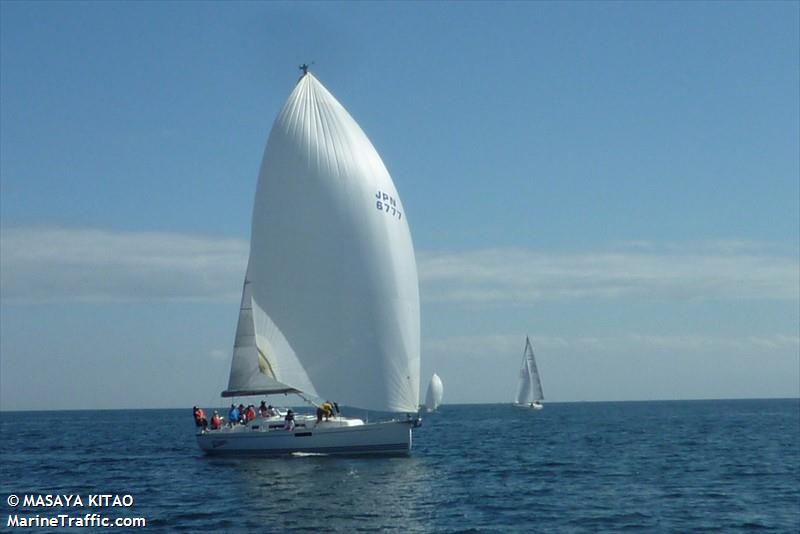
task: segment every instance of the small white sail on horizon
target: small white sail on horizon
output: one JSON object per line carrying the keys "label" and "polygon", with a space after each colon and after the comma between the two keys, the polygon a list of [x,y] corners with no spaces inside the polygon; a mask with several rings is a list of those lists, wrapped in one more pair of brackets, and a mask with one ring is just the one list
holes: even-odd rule
{"label": "small white sail on horizon", "polygon": [[428,412],[433,412],[440,406],[443,398],[443,385],[439,376],[435,372],[431,378],[426,394],[425,407]]}
{"label": "small white sail on horizon", "polygon": [[538,409],[542,408],[541,402],[544,398],[541,382],[534,354],[529,338],[526,335],[526,342],[519,376],[519,380],[515,402],[515,406],[527,407]]}

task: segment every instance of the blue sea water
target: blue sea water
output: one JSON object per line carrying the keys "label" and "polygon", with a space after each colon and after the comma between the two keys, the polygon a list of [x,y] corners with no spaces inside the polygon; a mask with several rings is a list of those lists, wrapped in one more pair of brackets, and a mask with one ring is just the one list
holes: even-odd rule
{"label": "blue sea water", "polygon": [[[800,399],[547,404],[540,412],[523,411],[508,405],[445,405],[414,431],[414,450],[409,457],[371,458],[311,456],[264,459],[205,457],[196,446],[190,409],[153,411],[7,412],[0,413],[0,531],[59,531],[68,529],[8,527],[8,517],[101,514],[108,517],[145,517],[148,532],[618,532],[769,531],[800,532]],[[10,507],[7,501],[10,495],[80,494],[84,508]],[[135,501],[131,507],[89,507],[86,499],[89,494],[131,495]]]}

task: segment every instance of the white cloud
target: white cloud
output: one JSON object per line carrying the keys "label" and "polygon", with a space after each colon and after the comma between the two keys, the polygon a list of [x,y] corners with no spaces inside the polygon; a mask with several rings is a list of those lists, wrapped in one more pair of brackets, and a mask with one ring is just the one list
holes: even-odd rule
{"label": "white cloud", "polygon": [[749,299],[796,300],[800,295],[800,268],[796,256],[780,255],[756,246],[739,242],[721,242],[680,248],[669,246],[656,250],[655,246],[638,243],[630,251],[571,253],[540,252],[521,249],[502,249],[459,252],[421,252],[418,256],[422,297],[427,301],[455,303],[526,303],[544,300],[571,300],[584,298],[700,299],[734,300]]}
{"label": "white cloud", "polygon": [[218,361],[228,361],[230,357],[230,350],[218,349],[212,349],[209,353],[210,359]]}
{"label": "white cloud", "polygon": [[247,259],[248,243],[240,239],[202,237],[160,232],[117,232],[87,229],[35,228],[12,228],[3,230],[0,236],[0,288],[4,300],[21,301],[73,300],[94,301],[163,300],[197,300],[238,299]]}
{"label": "white cloud", "polygon": [[[611,251],[576,253],[536,251],[524,249],[499,249],[447,252],[420,251],[417,256],[423,302],[463,304],[524,304],[545,300],[556,300],[637,298],[641,299],[796,300],[800,294],[800,270],[796,255],[779,254],[751,242],[726,241],[700,244],[658,246],[640,241]],[[248,252],[247,240],[154,232],[118,232],[88,229],[41,228],[6,228],[0,235],[0,293],[5,301],[81,300],[86,301],[166,300],[238,300]]]}
{"label": "white cloud", "polygon": [[[770,352],[788,352],[800,350],[800,336],[778,334],[763,336],[742,336],[738,337],[691,335],[655,335],[633,333],[604,337],[568,337],[530,336],[536,352],[584,355],[598,354],[606,358],[615,354],[649,355],[656,351],[691,353],[764,354]],[[426,340],[422,350],[426,355],[436,359],[473,360],[490,360],[502,355],[522,355],[524,340],[517,336],[488,335],[484,336],[459,336]]]}

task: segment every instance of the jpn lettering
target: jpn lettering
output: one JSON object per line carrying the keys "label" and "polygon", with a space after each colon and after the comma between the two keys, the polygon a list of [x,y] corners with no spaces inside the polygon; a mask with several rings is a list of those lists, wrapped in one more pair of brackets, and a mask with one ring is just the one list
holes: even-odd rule
{"label": "jpn lettering", "polygon": [[394,197],[385,192],[378,190],[375,195],[376,201],[376,209],[385,213],[393,218],[402,219],[402,214],[398,207],[398,200]]}

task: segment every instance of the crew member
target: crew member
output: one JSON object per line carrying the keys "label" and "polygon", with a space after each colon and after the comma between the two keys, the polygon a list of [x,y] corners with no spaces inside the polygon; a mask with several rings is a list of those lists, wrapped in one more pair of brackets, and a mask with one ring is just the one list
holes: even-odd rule
{"label": "crew member", "polygon": [[219,415],[218,411],[215,410],[211,420],[211,429],[214,430],[218,430],[221,426],[221,419]]}
{"label": "crew member", "polygon": [[289,408],[285,417],[285,422],[284,429],[289,431],[293,430],[295,426],[294,415],[293,411]]}
{"label": "crew member", "polygon": [[205,431],[208,425],[207,420],[204,413],[202,409],[194,405],[193,411],[194,419],[197,427],[202,427]]}
{"label": "crew member", "polygon": [[323,416],[327,422],[333,414],[333,406],[328,400],[321,405],[317,408],[316,412],[317,418],[317,423],[321,423]]}
{"label": "crew member", "polygon": [[232,404],[228,413],[228,422],[231,427],[238,423],[240,415],[238,410],[234,403]]}

